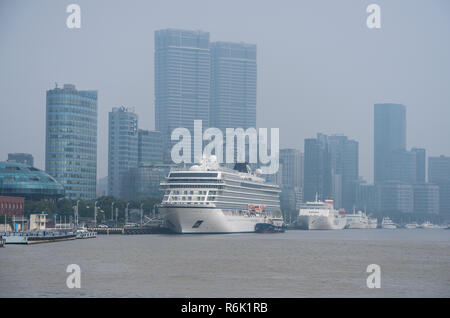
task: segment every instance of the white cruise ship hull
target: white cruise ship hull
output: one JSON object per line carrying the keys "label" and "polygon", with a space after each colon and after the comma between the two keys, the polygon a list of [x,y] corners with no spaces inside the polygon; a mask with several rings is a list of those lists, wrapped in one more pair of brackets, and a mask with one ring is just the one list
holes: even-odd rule
{"label": "white cruise ship hull", "polygon": [[172,231],[176,233],[190,234],[235,233],[242,233],[255,232],[255,224],[265,222],[264,217],[255,216],[233,215],[228,215],[218,208],[186,207],[161,207],[159,207],[159,211],[164,221],[164,225]]}
{"label": "white cruise ship hull", "polygon": [[313,216],[299,215],[297,221],[297,223],[300,228],[310,230],[339,230],[343,229],[346,225],[346,217],[337,217],[317,216]]}

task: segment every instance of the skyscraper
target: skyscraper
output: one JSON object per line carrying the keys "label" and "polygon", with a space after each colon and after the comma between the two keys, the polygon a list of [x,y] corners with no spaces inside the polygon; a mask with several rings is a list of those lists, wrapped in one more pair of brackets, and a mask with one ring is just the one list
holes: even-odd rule
{"label": "skyscraper", "polygon": [[172,131],[176,128],[181,127],[189,129],[193,135],[194,120],[201,120],[204,128],[209,127],[210,83],[210,63],[209,32],[192,31],[173,29],[155,30],[155,124],[156,130],[161,132],[164,146],[165,160],[170,162],[170,150],[172,143],[170,139]]}
{"label": "skyscraper", "polygon": [[46,171],[64,186],[66,195],[69,199],[94,199],[96,195],[97,153],[97,91],[80,91],[70,84],[64,84],[63,88],[56,88],[52,90],[48,90],[46,96]]}
{"label": "skyscraper", "polygon": [[395,181],[400,183],[415,184],[417,179],[417,152],[402,150],[391,151],[390,158],[388,163],[389,179],[391,181]]}
{"label": "skyscraper", "polygon": [[121,107],[117,108],[113,108],[109,114],[108,169],[108,195],[111,195],[117,198],[123,198],[122,179],[125,173],[130,169],[138,167],[138,115],[130,108]]}
{"label": "skyscraper", "polygon": [[305,139],[304,150],[304,201],[314,201],[316,194],[318,195],[319,199],[325,200],[331,198],[332,192],[332,188],[330,156],[328,148],[327,136],[319,133],[315,139],[313,138]]}
{"label": "skyscraper", "polygon": [[359,145],[357,141],[348,139],[348,137],[341,135],[333,135],[327,137],[330,159],[333,189],[333,198],[335,202],[335,207],[338,208],[352,209],[356,202],[357,188],[359,177]]}
{"label": "skyscraper", "polygon": [[303,200],[303,154],[298,149],[281,149],[279,155],[281,174],[281,186],[280,203],[283,210],[295,210]]}
{"label": "skyscraper", "polygon": [[374,104],[374,180],[376,184],[390,180],[391,175],[390,166],[392,152],[400,150],[406,150],[406,110],[404,105],[386,103],[388,104]]}
{"label": "skyscraper", "polygon": [[413,186],[414,192],[414,212],[419,213],[439,214],[439,186],[432,184],[418,183]]}
{"label": "skyscraper", "polygon": [[428,157],[428,176],[429,182],[435,184],[439,186],[439,214],[444,215],[450,219],[450,157],[446,156],[440,156],[438,157]]}
{"label": "skyscraper", "polygon": [[282,165],[281,169],[282,173],[282,187],[294,187],[303,188],[303,155],[300,150],[294,149],[280,149],[279,156],[280,164]]}
{"label": "skyscraper", "polygon": [[416,154],[416,182],[419,183],[425,183],[426,181],[426,150],[422,148],[412,148],[411,151],[412,152]]}
{"label": "skyscraper", "polygon": [[138,129],[138,163],[163,163],[163,149],[161,133],[157,131],[153,131]]}
{"label": "skyscraper", "polygon": [[219,42],[215,42],[210,44],[211,50],[211,79],[210,122],[211,126],[221,129],[225,135],[225,128],[243,128],[244,130],[250,127],[256,127],[256,100],[257,78],[256,45],[243,43]]}

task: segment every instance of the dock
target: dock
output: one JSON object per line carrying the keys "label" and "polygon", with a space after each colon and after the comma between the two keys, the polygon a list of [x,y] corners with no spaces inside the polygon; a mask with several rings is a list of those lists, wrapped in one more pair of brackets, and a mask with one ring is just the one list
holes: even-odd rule
{"label": "dock", "polygon": [[142,227],[122,227],[106,228],[102,228],[96,227],[91,229],[96,232],[98,233],[96,234],[102,234],[106,235],[115,234],[129,235],[148,234],[167,234],[172,233],[171,231],[166,228],[159,226],[144,226]]}
{"label": "dock", "polygon": [[63,241],[72,240],[76,240],[76,234],[70,231],[39,231],[37,232],[6,232],[1,234],[2,238],[5,240],[5,244],[27,244],[25,245],[33,244],[46,243]]}

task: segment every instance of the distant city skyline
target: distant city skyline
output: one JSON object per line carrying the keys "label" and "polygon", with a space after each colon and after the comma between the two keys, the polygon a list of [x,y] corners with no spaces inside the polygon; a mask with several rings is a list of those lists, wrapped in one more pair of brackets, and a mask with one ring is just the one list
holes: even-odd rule
{"label": "distant city skyline", "polygon": [[[0,134],[9,137],[0,139],[0,160],[6,160],[8,153],[23,152],[33,154],[37,168],[44,169],[45,117],[45,91],[54,87],[54,82],[75,84],[79,90],[94,89],[99,91],[97,179],[107,175],[107,114],[114,105],[135,105],[142,129],[154,129],[153,50],[153,31],[167,27],[210,32],[212,41],[225,41],[255,43],[258,47],[257,125],[264,127],[280,127],[280,148],[303,149],[303,140],[321,132],[328,134],[341,133],[360,143],[360,175],[373,182],[373,103],[402,103],[407,109],[408,147],[426,148],[427,156],[450,155],[450,150],[442,137],[450,135],[450,128],[446,119],[450,117],[450,93],[446,87],[450,80],[450,43],[441,40],[450,34],[450,4],[445,1],[420,2],[408,1],[379,1],[382,12],[382,28],[370,31],[365,25],[367,3],[355,4],[328,2],[326,6],[310,1],[302,2],[286,1],[281,4],[259,2],[258,15],[252,15],[256,2],[231,1],[212,5],[205,1],[187,4],[182,1],[154,2],[138,2],[132,7],[119,3],[79,1],[83,13],[81,30],[69,30],[65,25],[65,4],[52,1],[6,1],[0,5],[0,36],[6,50],[0,51],[0,66],[4,75],[0,80],[0,117],[9,119],[0,126]],[[204,5],[212,9],[208,15],[198,15],[198,9]],[[178,12],[172,10],[176,4]],[[232,14],[233,24],[229,23]]]}

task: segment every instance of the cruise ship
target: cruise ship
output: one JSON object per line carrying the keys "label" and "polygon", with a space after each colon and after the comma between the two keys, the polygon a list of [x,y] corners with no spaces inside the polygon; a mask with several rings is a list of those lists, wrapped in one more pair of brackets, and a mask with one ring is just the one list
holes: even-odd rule
{"label": "cruise ship", "polygon": [[297,225],[300,229],[313,230],[331,230],[344,229],[347,223],[345,215],[341,214],[334,209],[334,205],[333,200],[327,200],[324,202],[318,200],[316,194],[316,200],[313,202],[308,202],[300,207],[299,214],[297,220]]}
{"label": "cruise ship", "polygon": [[256,169],[254,174],[246,163],[237,163],[233,169],[219,166],[214,156],[203,158],[199,165],[194,165],[189,168],[171,170],[165,181],[161,183],[161,188],[164,192],[163,200],[158,209],[163,220],[164,226],[176,233],[236,233],[255,232],[255,226],[259,223],[266,223],[269,219],[281,215],[279,196],[280,190],[278,185],[267,183],[261,175],[261,169]]}

